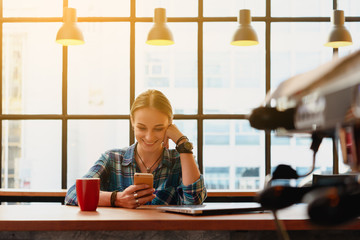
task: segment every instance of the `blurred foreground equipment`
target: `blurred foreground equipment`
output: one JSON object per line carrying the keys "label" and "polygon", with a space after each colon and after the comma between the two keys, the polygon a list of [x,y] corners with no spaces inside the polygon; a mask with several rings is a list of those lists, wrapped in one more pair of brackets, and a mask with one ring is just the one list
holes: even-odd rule
{"label": "blurred foreground equipment", "polygon": [[[267,95],[263,105],[253,110],[249,117],[249,121],[252,127],[263,130],[274,130],[288,135],[305,134],[311,134],[313,142],[311,148],[314,152],[313,169],[315,164],[315,156],[323,137],[334,137],[339,140],[344,163],[350,166],[354,173],[360,173],[360,50],[345,57],[335,59],[309,72],[295,76],[281,83],[275,91]],[[308,187],[276,186],[270,184],[259,193],[257,198],[264,208],[274,211],[301,202],[307,202],[310,220],[314,223],[322,225],[334,225],[343,223],[360,216],[360,187],[358,181],[344,181],[339,184],[315,185]],[[273,178],[296,179],[300,177],[291,170],[281,167],[287,171],[290,173],[274,174]]]}

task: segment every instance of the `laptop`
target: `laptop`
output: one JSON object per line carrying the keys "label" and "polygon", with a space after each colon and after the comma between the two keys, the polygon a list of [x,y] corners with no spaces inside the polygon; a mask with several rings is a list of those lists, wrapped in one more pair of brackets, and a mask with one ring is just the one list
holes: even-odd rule
{"label": "laptop", "polygon": [[260,204],[255,202],[242,202],[230,203],[221,202],[217,203],[205,203],[202,205],[179,205],[157,206],[156,209],[166,212],[178,213],[192,215],[211,215],[232,214],[247,213],[262,212],[263,210]]}

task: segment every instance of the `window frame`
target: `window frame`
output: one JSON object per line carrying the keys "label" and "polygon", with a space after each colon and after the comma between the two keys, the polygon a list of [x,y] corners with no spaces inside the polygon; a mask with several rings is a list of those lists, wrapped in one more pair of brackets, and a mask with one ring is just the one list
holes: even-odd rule
{"label": "window frame", "polygon": [[[205,0],[198,0],[198,17],[168,17],[167,22],[192,22],[197,23],[198,27],[197,52],[197,76],[198,110],[197,114],[175,114],[173,119],[180,120],[195,120],[197,123],[197,158],[200,171],[203,173],[203,155],[204,133],[204,120],[247,120],[246,114],[204,114],[203,109],[203,92],[204,88],[203,75],[203,24],[206,22],[237,22],[237,16],[229,17],[204,17],[203,13]],[[62,124],[62,154],[61,185],[63,189],[67,189],[67,168],[68,120],[108,120],[113,119],[126,120],[130,121],[130,115],[80,115],[68,114],[67,102],[68,78],[67,74],[68,68],[68,47],[63,45],[62,50],[62,114],[3,114],[2,103],[0,106],[0,135],[2,139],[2,128],[4,120],[61,120]],[[152,17],[136,17],[136,0],[130,0],[130,17],[78,17],[78,22],[126,22],[130,23],[130,95],[130,106],[134,102],[135,96],[135,24],[141,22],[152,22]],[[270,90],[270,81],[271,47],[270,43],[271,35],[271,23],[278,22],[330,22],[330,17],[271,17],[271,0],[266,0],[266,15],[262,17],[252,17],[252,21],[257,21],[265,23],[265,94]],[[3,17],[3,1],[0,0],[0,38],[3,39],[3,23],[52,22],[62,22],[62,17],[23,17],[19,18],[9,17]],[[271,170],[271,137],[270,132],[265,132],[265,174],[269,174]],[[338,160],[335,143],[333,147],[334,164],[333,173],[338,173]],[[129,144],[133,144],[135,141],[134,133],[130,126],[129,131]],[[346,17],[346,21],[353,22],[360,22],[360,17]],[[1,99],[3,99],[2,86],[3,80],[1,71],[0,78],[0,91]],[[215,191],[215,196],[225,196],[230,193]],[[63,0],[63,7],[68,7],[68,0]],[[333,8],[337,9],[337,1],[333,0]],[[3,42],[1,39],[1,57],[3,54]],[[239,194],[233,193],[233,195],[241,196],[245,194],[239,191]],[[337,54],[337,49],[334,49],[332,53]],[[2,169],[2,159],[0,162],[0,169]],[[4,60],[1,58],[1,66]],[[0,187],[2,184],[0,177]]]}

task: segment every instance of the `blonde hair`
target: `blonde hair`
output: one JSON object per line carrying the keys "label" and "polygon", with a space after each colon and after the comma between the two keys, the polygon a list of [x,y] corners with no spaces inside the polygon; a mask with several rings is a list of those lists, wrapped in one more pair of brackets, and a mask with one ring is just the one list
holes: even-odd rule
{"label": "blonde hair", "polygon": [[150,89],[146,91],[137,96],[130,110],[130,116],[133,120],[134,114],[137,110],[138,110],[142,108],[150,107],[154,108],[168,116],[169,120],[169,122],[171,122],[173,118],[173,112],[172,107],[169,100],[168,99],[163,93],[157,90],[151,89]]}

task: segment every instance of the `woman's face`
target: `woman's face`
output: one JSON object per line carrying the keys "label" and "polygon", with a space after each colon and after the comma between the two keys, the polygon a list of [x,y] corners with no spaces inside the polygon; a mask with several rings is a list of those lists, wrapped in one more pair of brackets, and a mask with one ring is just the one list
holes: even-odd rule
{"label": "woman's face", "polygon": [[153,108],[142,108],[135,111],[132,119],[132,124],[134,127],[135,136],[138,142],[138,149],[139,147],[144,151],[156,151],[162,148],[162,143],[164,139],[169,123],[169,119],[168,119],[167,115]]}

